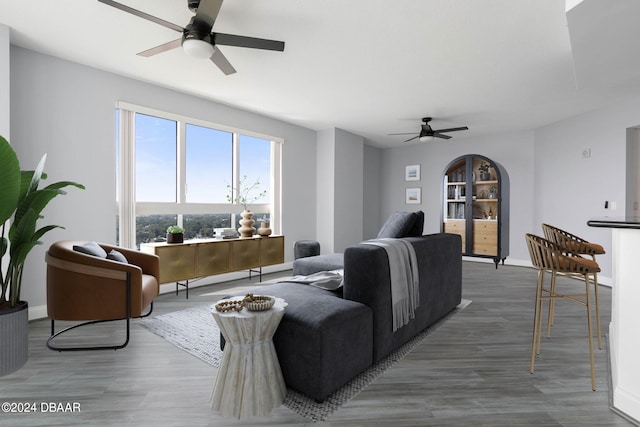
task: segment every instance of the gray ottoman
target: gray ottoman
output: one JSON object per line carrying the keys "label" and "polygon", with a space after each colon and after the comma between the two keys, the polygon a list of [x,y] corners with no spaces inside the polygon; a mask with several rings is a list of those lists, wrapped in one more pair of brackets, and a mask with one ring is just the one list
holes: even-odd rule
{"label": "gray ottoman", "polygon": [[294,247],[294,259],[320,255],[320,245],[318,241],[312,240],[300,240],[295,242]]}

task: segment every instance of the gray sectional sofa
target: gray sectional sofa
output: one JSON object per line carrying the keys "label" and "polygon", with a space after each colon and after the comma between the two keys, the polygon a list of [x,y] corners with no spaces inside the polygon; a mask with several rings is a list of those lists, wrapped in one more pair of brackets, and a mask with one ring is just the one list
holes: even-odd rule
{"label": "gray sectional sofa", "polygon": [[333,291],[298,283],[284,282],[257,288],[254,293],[284,298],[288,303],[284,316],[273,339],[286,385],[318,401],[324,401],[330,394],[454,309],[461,301],[461,241],[459,235],[440,233],[423,236],[402,238],[413,246],[418,263],[420,300],[413,319],[394,331],[392,325],[390,270],[387,252],[382,247],[361,243],[348,247],[344,253],[302,258],[294,261],[294,272],[308,274],[344,263],[344,281],[341,289]]}

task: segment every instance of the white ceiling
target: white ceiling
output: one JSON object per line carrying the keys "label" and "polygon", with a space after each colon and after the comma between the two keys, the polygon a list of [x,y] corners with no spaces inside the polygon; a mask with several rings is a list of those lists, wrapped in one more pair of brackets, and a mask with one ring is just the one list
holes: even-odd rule
{"label": "white ceiling", "polygon": [[[213,31],[286,41],[284,53],[224,46],[220,48],[238,72],[226,77],[209,61],[190,58],[180,48],[148,58],[138,57],[136,53],[177,38],[179,33],[92,0],[0,0],[0,22],[11,28],[11,44],[174,89],[317,130],[336,127],[364,136],[371,144],[382,147],[400,145],[405,138],[388,133],[419,131],[420,117],[431,116],[433,129],[469,125],[470,131],[453,133],[449,143],[461,138],[536,128],[600,106],[639,88],[640,60],[627,52],[640,37],[634,17],[640,16],[640,2],[633,0],[586,0],[566,14],[564,0],[226,0],[214,25]],[[124,4],[184,27],[191,17],[186,0],[120,0]]]}

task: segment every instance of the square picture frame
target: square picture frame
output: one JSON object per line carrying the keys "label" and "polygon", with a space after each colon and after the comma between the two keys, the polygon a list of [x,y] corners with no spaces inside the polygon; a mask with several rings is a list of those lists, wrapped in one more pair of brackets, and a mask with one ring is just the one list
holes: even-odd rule
{"label": "square picture frame", "polygon": [[419,181],[420,179],[420,165],[407,165],[405,168],[405,181]]}
{"label": "square picture frame", "polygon": [[421,202],[421,188],[417,187],[415,188],[406,188],[405,197],[405,203],[408,204],[420,204]]}

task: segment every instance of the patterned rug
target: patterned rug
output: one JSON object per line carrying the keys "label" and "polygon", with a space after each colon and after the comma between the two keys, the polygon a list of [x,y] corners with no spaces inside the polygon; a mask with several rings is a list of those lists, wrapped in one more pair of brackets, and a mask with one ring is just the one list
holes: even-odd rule
{"label": "patterned rug", "polygon": [[[139,323],[153,333],[163,338],[177,347],[218,368],[223,354],[220,350],[219,329],[210,312],[212,304],[209,304],[140,320]],[[446,321],[469,305],[472,301],[462,300],[461,304],[449,314],[435,324],[420,333],[407,343],[366,370],[329,396],[324,402],[319,403],[293,390],[289,389],[283,404],[296,413],[314,422],[323,421],[331,414],[357,395],[386,370],[405,357],[413,349],[441,327]]]}

